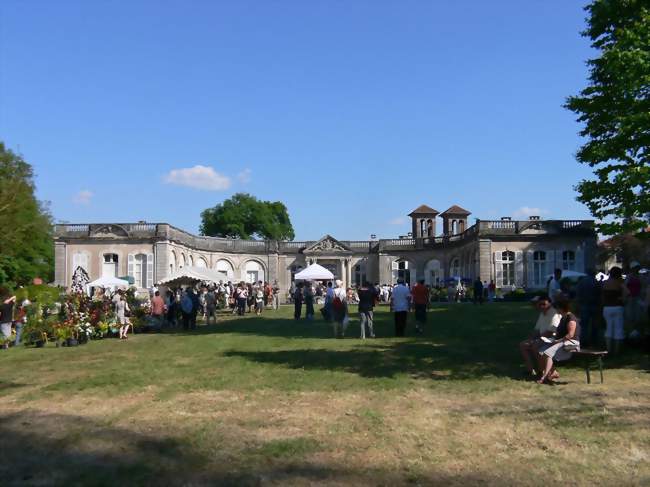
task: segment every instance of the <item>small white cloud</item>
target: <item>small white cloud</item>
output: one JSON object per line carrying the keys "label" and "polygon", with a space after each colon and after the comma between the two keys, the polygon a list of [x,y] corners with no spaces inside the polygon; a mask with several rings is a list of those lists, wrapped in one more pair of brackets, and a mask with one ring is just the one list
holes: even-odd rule
{"label": "small white cloud", "polygon": [[517,218],[523,217],[527,218],[531,216],[540,216],[547,215],[550,211],[543,209],[534,207],[530,207],[524,206],[516,210],[512,215]]}
{"label": "small white cloud", "polygon": [[81,190],[74,196],[73,201],[78,204],[86,205],[90,203],[92,196],[93,198],[93,194],[91,191],[87,190]]}
{"label": "small white cloud", "polygon": [[164,176],[164,183],[171,184],[203,190],[214,191],[224,190],[229,188],[231,184],[230,178],[218,173],[212,167],[199,165],[190,168],[174,169]]}
{"label": "small white cloud", "polygon": [[252,171],[247,168],[242,171],[238,173],[237,177],[240,182],[244,184],[250,183],[251,179]]}
{"label": "small white cloud", "polygon": [[394,225],[402,225],[406,223],[406,218],[404,217],[398,217],[389,221],[389,224]]}

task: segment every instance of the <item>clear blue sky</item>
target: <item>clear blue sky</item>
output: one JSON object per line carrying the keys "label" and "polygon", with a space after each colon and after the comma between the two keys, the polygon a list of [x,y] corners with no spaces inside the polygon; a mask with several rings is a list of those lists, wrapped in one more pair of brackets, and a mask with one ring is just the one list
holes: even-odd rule
{"label": "clear blue sky", "polygon": [[423,202],[441,211],[456,203],[483,220],[540,211],[546,218],[590,218],[586,208],[575,201],[574,184],[590,173],[573,158],[580,141],[574,115],[561,107],[566,96],[577,93],[586,83],[585,61],[594,54],[579,33],[584,28],[584,1],[565,0],[381,1],[56,1],[4,0],[0,5],[0,139],[35,166],[39,197],[50,202],[56,220],[76,222],[138,221],[166,222],[197,232],[201,211],[240,191],[287,204],[298,239],[315,239],[328,232],[339,239],[367,239],[371,232],[386,238],[410,231],[403,217]]}

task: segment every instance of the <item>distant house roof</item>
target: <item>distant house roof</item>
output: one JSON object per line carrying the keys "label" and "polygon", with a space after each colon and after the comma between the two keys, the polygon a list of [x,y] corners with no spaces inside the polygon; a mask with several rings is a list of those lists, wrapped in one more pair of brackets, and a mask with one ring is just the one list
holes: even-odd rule
{"label": "distant house roof", "polygon": [[440,214],[443,215],[449,215],[458,216],[462,215],[466,216],[471,214],[472,213],[456,205],[453,205],[442,213]]}
{"label": "distant house roof", "polygon": [[408,216],[419,215],[429,215],[434,214],[436,215],[440,213],[436,210],[426,205],[421,205],[410,213]]}

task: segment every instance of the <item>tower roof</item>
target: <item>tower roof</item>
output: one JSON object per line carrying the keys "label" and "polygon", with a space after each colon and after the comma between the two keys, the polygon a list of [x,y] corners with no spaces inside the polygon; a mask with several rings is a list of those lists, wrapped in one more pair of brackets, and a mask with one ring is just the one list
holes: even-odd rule
{"label": "tower roof", "polygon": [[408,216],[421,215],[436,215],[440,213],[436,210],[426,205],[421,205],[410,213]]}
{"label": "tower roof", "polygon": [[457,205],[453,205],[442,213],[440,214],[443,215],[462,216],[466,216],[471,214],[472,213],[462,208]]}

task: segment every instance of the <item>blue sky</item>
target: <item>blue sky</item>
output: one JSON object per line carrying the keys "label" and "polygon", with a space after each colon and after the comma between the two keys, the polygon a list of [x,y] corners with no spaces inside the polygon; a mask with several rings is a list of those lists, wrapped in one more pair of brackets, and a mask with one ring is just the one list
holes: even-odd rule
{"label": "blue sky", "polygon": [[339,239],[367,239],[371,233],[388,238],[410,231],[405,215],[422,203],[442,211],[456,203],[483,219],[539,213],[548,218],[590,218],[586,208],[575,201],[574,184],[591,173],[573,159],[580,142],[574,115],[561,107],[566,96],[577,93],[587,83],[585,61],[594,54],[579,33],[584,28],[584,1],[357,1],[56,1],[5,0],[0,6],[0,139],[35,166],[39,198],[49,201],[56,220],[76,222],[133,221],[168,222],[189,231],[197,231],[201,211],[240,191],[287,204],[298,239],[315,239],[328,232]]}

